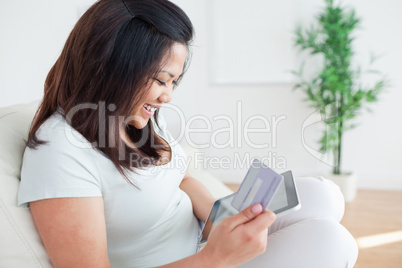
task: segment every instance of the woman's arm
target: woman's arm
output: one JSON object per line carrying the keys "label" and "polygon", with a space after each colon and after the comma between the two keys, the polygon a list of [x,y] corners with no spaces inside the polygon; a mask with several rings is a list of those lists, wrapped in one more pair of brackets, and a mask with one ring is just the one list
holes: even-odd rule
{"label": "woman's arm", "polygon": [[215,200],[211,194],[208,190],[202,183],[191,176],[188,171],[187,171],[180,185],[180,187],[190,198],[193,205],[193,210],[196,217],[201,220],[205,221],[215,201]]}
{"label": "woman's arm", "polygon": [[54,198],[30,202],[30,206],[32,215],[41,238],[52,263],[56,268],[61,267],[110,267],[107,252],[106,232],[103,201],[103,197],[88,197],[84,198]]}

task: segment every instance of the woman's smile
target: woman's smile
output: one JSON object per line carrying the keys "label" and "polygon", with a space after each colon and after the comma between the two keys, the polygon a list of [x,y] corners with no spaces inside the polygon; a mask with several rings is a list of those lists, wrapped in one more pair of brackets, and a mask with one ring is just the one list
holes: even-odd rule
{"label": "woman's smile", "polygon": [[159,107],[149,104],[144,104],[143,109],[146,115],[149,115],[147,116],[151,117],[155,114],[153,113],[161,106],[157,106]]}

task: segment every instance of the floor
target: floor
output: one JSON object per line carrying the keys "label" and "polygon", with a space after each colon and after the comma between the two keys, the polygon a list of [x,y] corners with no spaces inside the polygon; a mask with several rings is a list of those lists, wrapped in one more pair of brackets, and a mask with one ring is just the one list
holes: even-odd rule
{"label": "floor", "polygon": [[347,203],[344,217],[341,223],[349,230],[356,239],[359,245],[359,256],[355,268],[368,268],[374,267],[389,268],[398,268],[402,267],[402,191],[387,191],[365,190],[359,190],[357,197],[353,202]]}
{"label": "floor", "polygon": [[[346,204],[345,214],[341,223],[346,227],[357,240],[359,247],[359,256],[355,268],[402,268],[402,191],[359,190],[356,199],[352,202]],[[239,185],[233,184],[228,184],[229,188],[236,191]]]}

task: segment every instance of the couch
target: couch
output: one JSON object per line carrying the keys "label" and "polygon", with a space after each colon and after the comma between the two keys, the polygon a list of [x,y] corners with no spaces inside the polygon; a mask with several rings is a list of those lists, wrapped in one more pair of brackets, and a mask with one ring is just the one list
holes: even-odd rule
{"label": "couch", "polygon": [[[26,104],[21,104],[0,108],[0,208],[0,267],[20,268],[45,267],[52,267],[45,249],[37,232],[29,210],[17,207],[17,194],[20,178],[20,171],[22,162],[22,158],[29,128],[34,115],[39,103],[38,101]],[[204,170],[200,168],[195,169],[190,163],[189,170],[190,174],[201,181],[211,192],[216,199],[229,194],[232,191],[216,178]],[[197,151],[185,144],[181,144],[188,155],[193,155]]]}

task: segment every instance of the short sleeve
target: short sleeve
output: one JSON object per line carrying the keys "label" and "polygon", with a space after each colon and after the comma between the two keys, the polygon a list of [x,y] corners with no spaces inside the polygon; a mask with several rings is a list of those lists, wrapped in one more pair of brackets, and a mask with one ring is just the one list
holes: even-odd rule
{"label": "short sleeve", "polygon": [[74,143],[69,136],[67,131],[75,131],[77,135],[81,135],[65,123],[56,127],[41,129],[41,135],[38,135],[39,139],[47,141],[47,144],[39,145],[34,149],[27,147],[24,153],[18,197],[18,204],[22,207],[28,207],[28,203],[34,201],[52,198],[75,197],[89,197],[102,196],[102,188],[99,173],[93,159],[92,152],[94,149],[90,146],[80,146],[76,139]]}

